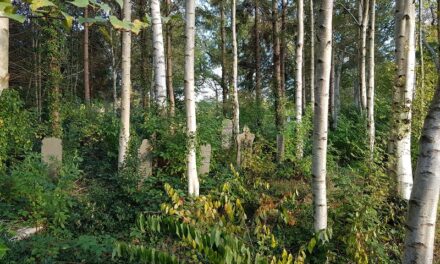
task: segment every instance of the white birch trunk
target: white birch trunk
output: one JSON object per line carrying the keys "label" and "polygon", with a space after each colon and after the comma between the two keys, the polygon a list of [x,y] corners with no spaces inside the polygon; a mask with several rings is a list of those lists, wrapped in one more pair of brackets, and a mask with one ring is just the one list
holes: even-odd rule
{"label": "white birch trunk", "polygon": [[237,81],[238,75],[238,54],[237,47],[236,24],[236,1],[232,0],[232,36],[233,58],[233,85],[232,89],[233,103],[233,130],[234,140],[236,140],[239,133],[239,110],[238,89],[238,85]]}
{"label": "white birch trunk", "polygon": [[436,220],[440,186],[440,88],[440,82],[438,82],[436,92],[429,112],[426,118],[420,141],[420,149],[417,167],[415,173],[414,186],[409,203],[408,213],[406,225],[406,234],[403,258],[402,264],[428,264],[433,263],[433,257]]}
{"label": "white birch trunk", "polygon": [[[9,60],[9,19],[7,18],[0,18],[0,73],[0,96],[4,89],[7,89],[9,85],[9,74],[8,70]],[[2,14],[2,12],[0,12],[0,17]]]}
{"label": "white birch trunk", "polygon": [[361,109],[363,110],[367,108],[367,98],[366,67],[367,45],[367,33],[369,13],[369,5],[368,0],[361,0],[361,4],[360,7],[362,11],[361,28],[361,54],[360,77],[360,83]]}
{"label": "white birch trunk", "polygon": [[375,136],[375,126],[374,109],[375,87],[375,34],[375,0],[369,0],[370,4],[370,22],[369,33],[368,70],[368,82],[367,105],[368,128],[369,142],[370,158],[372,161],[374,156]]}
{"label": "white birch trunk", "polygon": [[296,75],[295,79],[296,85],[296,121],[299,125],[302,120],[302,88],[303,82],[302,84],[303,54],[304,32],[304,12],[303,8],[304,4],[303,0],[297,0],[297,31],[296,57]]}
{"label": "white birch trunk", "polygon": [[315,38],[314,17],[314,11],[313,0],[310,0],[310,28],[311,40],[310,47],[311,51],[310,56],[310,99],[312,111],[314,111],[315,105],[315,95],[314,91],[315,87]]}
{"label": "white birch trunk", "polygon": [[196,150],[195,146],[196,136],[196,114],[195,103],[194,80],[194,60],[195,38],[195,0],[186,0],[186,19],[185,34],[186,38],[185,57],[185,68],[184,73],[186,113],[187,117],[187,133],[188,139],[187,148],[187,166],[188,188],[189,195],[199,196],[199,183],[196,164]]}
{"label": "white birch trunk", "polygon": [[[128,30],[124,30],[122,34],[122,80],[121,103],[121,123],[119,141],[119,147],[118,164],[121,168],[124,164],[127,152],[129,140],[130,130],[130,104],[131,82],[131,77],[130,73],[131,65],[131,32]],[[124,0],[123,7],[123,19],[127,21],[131,21],[131,5],[130,0]]]}
{"label": "white birch trunk", "polygon": [[312,170],[313,182],[314,210],[314,228],[316,232],[327,228],[327,210],[326,187],[326,172],[327,150],[328,117],[329,90],[332,47],[332,24],[333,0],[323,0],[319,12],[319,20],[317,60],[316,83],[316,105],[314,115],[313,150]]}
{"label": "white birch trunk", "polygon": [[160,0],[151,0],[151,14],[152,26],[153,42],[154,64],[154,85],[156,93],[156,102],[158,107],[161,114],[165,114],[167,105],[166,90],[166,77],[165,56],[164,47],[162,26],[160,6]]}
{"label": "white birch trunk", "polygon": [[397,66],[395,84],[394,98],[395,128],[394,126],[395,155],[394,159],[395,165],[394,167],[398,182],[398,192],[402,198],[408,200],[410,197],[413,181],[412,177],[411,154],[411,112],[414,86],[415,82],[415,2],[399,0],[396,3],[396,60]]}

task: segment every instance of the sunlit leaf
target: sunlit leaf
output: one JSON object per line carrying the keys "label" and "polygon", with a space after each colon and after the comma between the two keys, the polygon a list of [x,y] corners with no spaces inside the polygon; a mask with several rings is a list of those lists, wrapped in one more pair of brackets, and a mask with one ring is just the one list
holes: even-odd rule
{"label": "sunlit leaf", "polygon": [[71,3],[71,4],[81,8],[84,8],[88,6],[89,5],[89,1],[87,0],[75,0],[69,3]]}
{"label": "sunlit leaf", "polygon": [[147,27],[147,23],[141,21],[137,19],[133,21],[131,31],[137,35],[141,30],[142,29]]}
{"label": "sunlit leaf", "polygon": [[31,11],[35,12],[36,11],[41,8],[46,7],[53,6],[57,6],[54,3],[48,0],[32,0],[30,5]]}
{"label": "sunlit leaf", "polygon": [[25,20],[25,16],[17,14],[5,13],[4,16],[16,21],[20,23],[23,23]]}
{"label": "sunlit leaf", "polygon": [[66,13],[62,11],[61,12],[61,13],[64,17],[65,18],[64,22],[66,26],[66,27],[70,29],[72,27],[73,21],[73,17]]}

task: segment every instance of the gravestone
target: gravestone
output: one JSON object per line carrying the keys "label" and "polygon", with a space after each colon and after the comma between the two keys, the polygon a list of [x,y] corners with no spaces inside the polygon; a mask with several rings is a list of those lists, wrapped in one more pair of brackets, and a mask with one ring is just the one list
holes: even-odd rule
{"label": "gravestone", "polygon": [[199,168],[199,173],[200,175],[209,174],[210,170],[211,149],[211,145],[210,144],[206,144],[201,146],[201,164]]}
{"label": "gravestone", "polygon": [[237,158],[237,166],[240,167],[242,163],[245,163],[247,158],[251,156],[252,152],[252,147],[255,136],[256,135],[252,134],[247,126],[244,126],[243,131],[243,133],[238,135],[237,138],[238,147]]}
{"label": "gravestone", "polygon": [[138,152],[140,163],[139,170],[140,168],[140,173],[142,177],[142,179],[144,179],[152,175],[152,146],[149,141],[148,139],[144,139],[142,142]]}
{"label": "gravestone", "polygon": [[62,164],[62,143],[61,139],[53,137],[47,137],[49,138],[44,138],[42,141],[41,153],[42,157],[42,161],[48,166],[49,170],[49,175],[52,177],[57,177]]}
{"label": "gravestone", "polygon": [[233,129],[233,125],[232,120],[228,119],[224,119],[222,123],[222,132],[221,136],[222,138],[222,149],[229,149],[231,148]]}

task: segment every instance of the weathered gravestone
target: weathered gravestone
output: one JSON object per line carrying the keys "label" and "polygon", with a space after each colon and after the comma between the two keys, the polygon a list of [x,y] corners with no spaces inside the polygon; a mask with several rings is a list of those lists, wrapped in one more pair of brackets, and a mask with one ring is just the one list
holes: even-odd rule
{"label": "weathered gravestone", "polygon": [[148,139],[144,139],[142,142],[138,152],[138,154],[140,162],[140,167],[139,165],[140,173],[143,179],[144,179],[152,175],[152,168],[153,170],[152,163],[152,146],[149,141]]}
{"label": "weathered gravestone", "polygon": [[238,135],[237,138],[238,147],[237,156],[237,166],[240,167],[242,163],[245,163],[247,158],[252,154],[252,147],[255,136],[256,135],[252,134],[247,126],[246,125],[243,129],[243,133]]}
{"label": "weathered gravestone", "polygon": [[62,164],[62,143],[61,139],[53,137],[47,137],[49,138],[44,138],[42,141],[41,153],[42,157],[42,161],[48,166],[49,170],[49,175],[52,177],[57,177]]}
{"label": "weathered gravestone", "polygon": [[199,169],[199,173],[200,175],[209,174],[210,170],[211,149],[211,145],[210,144],[206,144],[201,146],[201,164]]}
{"label": "weathered gravestone", "polygon": [[233,129],[233,125],[232,120],[226,119],[224,119],[222,123],[222,132],[221,137],[222,135],[222,149],[229,149],[231,148]]}

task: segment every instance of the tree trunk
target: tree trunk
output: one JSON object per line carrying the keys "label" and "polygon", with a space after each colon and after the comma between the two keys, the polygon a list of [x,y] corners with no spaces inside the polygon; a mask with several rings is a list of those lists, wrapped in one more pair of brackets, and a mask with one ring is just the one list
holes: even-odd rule
{"label": "tree trunk", "polygon": [[272,19],[273,41],[273,59],[274,63],[273,80],[273,87],[275,95],[276,120],[277,132],[277,161],[280,162],[284,159],[284,152],[285,146],[283,133],[285,120],[284,119],[284,99],[281,84],[281,77],[280,54],[280,43],[279,39],[278,18],[278,9],[277,0],[272,0]]}
{"label": "tree trunk", "polygon": [[420,88],[421,107],[423,108],[425,107],[424,98],[424,80],[425,76],[424,65],[424,59],[423,54],[424,56],[423,43],[423,15],[423,7],[424,3],[423,0],[419,0],[419,38],[420,68],[420,72],[419,85],[420,83],[419,90]]}
{"label": "tree trunk", "polygon": [[329,109],[331,118],[331,122],[330,122],[332,130],[333,129],[335,129],[334,122],[336,113],[335,106],[335,82],[336,84],[335,77],[335,53],[334,55],[335,49],[333,49],[331,61],[330,83],[329,90]]}
{"label": "tree trunk", "polygon": [[358,12],[361,14],[359,24],[360,22],[360,42],[359,46],[360,50],[360,63],[359,76],[360,96],[361,110],[365,110],[367,107],[367,100],[366,67],[367,43],[367,33],[369,14],[369,7],[368,0],[360,0],[359,7],[360,11]]}
{"label": "tree trunk", "polygon": [[[303,96],[302,92],[303,88],[303,71],[302,73],[303,65],[303,55],[304,33],[304,0],[297,0],[297,32],[296,55],[296,74],[295,78],[296,84],[295,102],[296,110],[296,114],[297,132],[299,132],[300,125],[302,121],[302,113],[303,109],[302,104]],[[302,159],[303,153],[303,144],[301,136],[297,136],[297,157]]]}
{"label": "tree trunk", "polygon": [[163,115],[165,114],[167,109],[166,94],[166,73],[165,62],[164,47],[162,29],[161,15],[160,8],[160,0],[151,0],[151,15],[152,25],[153,39],[154,61],[155,90],[156,92],[156,103],[160,114]]}
{"label": "tree trunk", "polygon": [[311,36],[310,37],[311,41],[310,46],[311,51],[310,52],[310,102],[312,110],[312,112],[314,112],[315,104],[315,95],[314,91],[315,85],[315,38],[314,11],[313,0],[310,0],[310,32]]}
{"label": "tree trunk", "polygon": [[[7,18],[0,18],[0,59],[0,96],[4,89],[7,89],[9,85],[9,74],[8,70],[9,64],[9,19]],[[0,12],[0,17],[2,14],[2,12]]]}
{"label": "tree trunk", "polygon": [[338,125],[338,121],[340,110],[340,87],[342,72],[344,53],[342,53],[338,62],[337,60],[337,65],[335,71],[334,92],[334,111],[332,119],[332,125],[334,130],[336,130]]}
{"label": "tree trunk", "polygon": [[194,80],[194,60],[195,38],[195,0],[186,0],[186,10],[185,19],[186,23],[185,30],[186,39],[185,56],[185,72],[184,74],[186,111],[187,117],[187,135],[188,139],[187,148],[187,165],[188,187],[189,195],[199,196],[199,182],[197,173],[196,154],[196,114],[195,103]]}
{"label": "tree trunk", "polygon": [[285,69],[286,51],[287,47],[286,46],[286,18],[287,4],[287,0],[282,0],[281,21],[280,42],[280,74],[281,78],[280,82],[282,94],[285,95],[286,88],[285,85],[286,73]]}
{"label": "tree trunk", "polygon": [[317,76],[316,90],[317,102],[314,114],[313,153],[312,167],[314,206],[314,228],[316,232],[327,228],[327,210],[326,187],[326,173],[327,151],[328,119],[328,113],[329,91],[331,63],[332,45],[332,22],[333,0],[323,0],[319,12],[318,48],[317,61]]}
{"label": "tree trunk", "polygon": [[[172,28],[171,21],[169,21],[166,26],[166,79],[166,83],[169,105],[169,113],[171,117],[175,117],[175,101],[173,83],[173,71],[172,36]],[[167,10],[166,15],[169,17],[171,14],[171,0],[166,0],[166,6]]]}
{"label": "tree trunk", "polygon": [[368,35],[369,36],[368,65],[368,83],[367,106],[368,129],[369,139],[369,144],[370,156],[371,162],[374,157],[375,135],[375,122],[374,113],[375,75],[375,13],[375,0],[369,0],[370,8],[370,23]]}
{"label": "tree trunk", "polygon": [[[83,42],[84,40],[83,47],[83,52],[84,80],[84,99],[86,103],[86,104],[90,104],[90,92],[89,71],[89,25],[88,23],[84,23],[84,37]],[[85,7],[84,12],[84,18],[88,18],[88,7]]]}
{"label": "tree trunk", "polygon": [[[118,164],[120,168],[124,165],[125,160],[128,147],[129,140],[130,134],[130,104],[131,82],[131,76],[130,72],[131,68],[131,32],[128,30],[124,30],[122,33],[122,76],[121,99],[121,121],[119,141],[119,149]],[[124,0],[123,5],[123,19],[127,21],[131,21],[131,5],[130,0]]]}
{"label": "tree trunk", "polygon": [[428,264],[433,263],[433,257],[436,220],[440,186],[440,168],[439,170],[440,159],[440,78],[437,84],[437,88],[428,114],[425,120],[424,126],[420,140],[420,148],[416,171],[415,172],[414,185],[409,204],[406,226],[406,236],[402,263],[407,264]]}
{"label": "tree trunk", "polygon": [[232,87],[233,91],[232,90],[233,102],[233,137],[235,141],[239,133],[239,111],[238,88],[238,54],[237,47],[236,24],[236,1],[232,0],[232,36],[233,58],[233,83]]}
{"label": "tree trunk", "polygon": [[221,33],[221,65],[222,71],[221,80],[222,92],[223,112],[223,116],[226,117],[228,109],[227,105],[228,99],[228,91],[227,78],[226,57],[226,36],[225,21],[225,17],[224,4],[225,0],[222,0],[220,4],[220,27]]}
{"label": "tree trunk", "polygon": [[258,113],[257,116],[257,124],[261,126],[262,119],[261,115],[262,99],[261,76],[261,56],[260,45],[259,12],[259,0],[255,0],[255,24],[254,28],[255,34],[255,71],[256,75],[255,80],[256,104]]}
{"label": "tree trunk", "polygon": [[402,198],[408,200],[410,197],[413,181],[412,177],[411,154],[411,113],[415,75],[415,2],[399,0],[396,3],[396,63],[397,63],[394,87],[393,103],[394,125],[392,142],[394,142],[394,147],[393,168],[397,176],[398,184],[398,191]]}

